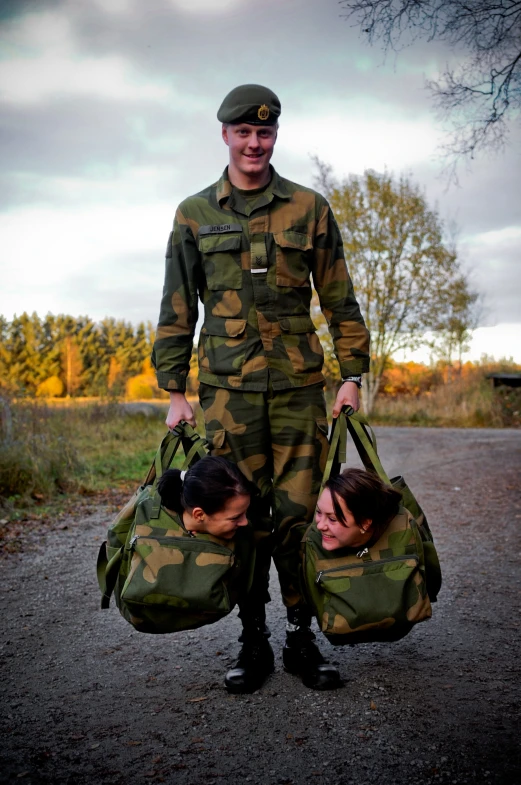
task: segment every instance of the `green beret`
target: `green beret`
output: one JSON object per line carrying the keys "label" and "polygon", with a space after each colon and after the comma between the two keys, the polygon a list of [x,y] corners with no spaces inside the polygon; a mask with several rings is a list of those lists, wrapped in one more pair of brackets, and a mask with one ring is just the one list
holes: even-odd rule
{"label": "green beret", "polygon": [[237,86],[225,97],[217,113],[217,117],[220,122],[233,124],[246,123],[256,125],[272,125],[276,124],[281,111],[281,105],[277,96],[270,90],[264,86],[253,84]]}

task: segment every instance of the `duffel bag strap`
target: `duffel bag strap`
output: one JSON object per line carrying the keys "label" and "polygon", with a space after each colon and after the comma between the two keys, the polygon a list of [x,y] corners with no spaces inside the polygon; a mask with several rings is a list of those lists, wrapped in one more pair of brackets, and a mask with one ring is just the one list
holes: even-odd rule
{"label": "duffel bag strap", "polygon": [[[160,478],[164,472],[168,469],[180,445],[182,445],[185,455],[185,459],[183,463],[182,470],[186,469],[190,467],[194,461],[207,455],[208,451],[207,442],[185,421],[181,421],[164,438],[168,440],[163,455],[160,454],[163,446],[163,441],[156,455],[156,480]],[[156,489],[153,499],[150,517],[155,520],[159,517],[161,505],[161,499]]]}
{"label": "duffel bag strap", "polygon": [[[346,415],[346,424],[362,462],[367,470],[375,471],[383,482],[390,486],[391,482],[380,460],[376,450],[376,439],[372,430],[365,416],[356,412]],[[369,436],[368,431],[370,432],[371,436]]]}
{"label": "duffel bag strap", "polygon": [[194,458],[201,458],[207,456],[209,452],[207,440],[202,438],[188,423],[184,422],[182,423],[183,429],[182,444],[186,455],[182,468],[186,469],[190,467],[194,461]]}
{"label": "duffel bag strap", "polygon": [[163,470],[162,468],[163,462],[170,464],[180,444],[180,434],[172,431],[168,431],[163,438],[158,448],[154,459],[144,481],[143,485],[151,485],[157,477],[161,476]]}
{"label": "duffel bag strap", "polygon": [[325,484],[331,475],[333,476],[339,472],[341,464],[346,463],[347,437],[347,427],[345,414],[341,413],[339,417],[333,420],[329,443],[329,448],[319,496],[322,492]]}
{"label": "duffel bag strap", "polygon": [[112,558],[108,562],[106,547],[107,543],[105,541],[100,548],[97,561],[97,576],[99,587],[102,593],[101,608],[105,609],[109,607],[111,597],[115,588],[121,564],[123,558],[124,546],[121,547]]}
{"label": "duffel bag strap", "polygon": [[157,452],[151,467],[144,481],[144,485],[152,484],[156,478],[158,479],[170,466],[181,444],[187,455],[182,468],[186,468],[192,463],[194,456],[202,457],[208,454],[207,442],[185,421],[181,421],[175,428],[169,430],[163,438]]}
{"label": "duffel bag strap", "polygon": [[355,446],[364,466],[368,470],[376,472],[382,481],[388,485],[392,484],[378,456],[376,449],[376,438],[366,418],[361,414],[356,412],[350,407],[345,407],[333,422],[330,438],[328,454],[320,492],[321,493],[329,477],[339,473],[341,465],[347,461],[347,432],[349,431]]}

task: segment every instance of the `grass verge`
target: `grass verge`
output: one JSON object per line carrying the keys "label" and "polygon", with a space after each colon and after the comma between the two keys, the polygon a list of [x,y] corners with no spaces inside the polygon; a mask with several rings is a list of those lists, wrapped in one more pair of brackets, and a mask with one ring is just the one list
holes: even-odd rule
{"label": "grass verge", "polygon": [[149,407],[144,412],[132,411],[116,403],[95,403],[79,406],[50,407],[34,402],[10,402],[3,399],[0,408],[0,528],[11,520],[51,517],[84,502],[86,497],[101,497],[112,492],[120,496],[131,493],[144,478],[166,429],[164,407]]}

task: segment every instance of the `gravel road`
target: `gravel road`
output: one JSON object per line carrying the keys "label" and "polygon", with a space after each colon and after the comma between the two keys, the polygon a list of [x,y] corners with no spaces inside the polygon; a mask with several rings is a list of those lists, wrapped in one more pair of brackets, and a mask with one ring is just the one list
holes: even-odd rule
{"label": "gravel road", "polygon": [[521,431],[485,430],[377,428],[380,456],[390,474],[403,473],[427,514],[439,551],[445,581],[432,618],[398,643],[333,648],[322,638],[319,646],[339,668],[347,684],[333,693],[313,693],[281,668],[284,614],[275,581],[268,620],[276,653],[276,671],[260,691],[250,696],[228,696],[221,683],[238,649],[239,624],[235,613],[213,626],[169,636],[149,636],[135,632],[114,610],[100,611],[94,561],[111,515],[104,508],[93,508],[89,515],[45,536],[2,562],[2,711],[1,782],[89,785],[118,785],[163,782],[181,785],[261,784],[266,785],[411,785],[421,783],[520,783],[521,777],[519,742],[519,637],[520,621]]}

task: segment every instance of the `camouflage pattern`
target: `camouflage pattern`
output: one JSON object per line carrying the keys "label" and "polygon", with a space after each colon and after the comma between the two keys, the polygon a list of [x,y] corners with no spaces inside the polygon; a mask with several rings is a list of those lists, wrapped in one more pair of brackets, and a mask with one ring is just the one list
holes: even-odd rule
{"label": "camouflage pattern", "polygon": [[108,530],[106,543],[102,544],[98,557],[97,572],[102,598],[101,608],[108,608],[113,593],[121,614],[140,632],[165,633],[194,628],[214,622],[225,616],[250,589],[255,563],[255,549],[251,525],[239,528],[232,539],[221,539],[208,534],[187,532],[179,516],[163,507],[157,489],[157,481],[169,466],[178,448],[182,446],[185,453],[185,468],[207,452],[207,444],[186,422],[167,434],[160,445],[154,462],[144,482],[118,514]]}
{"label": "camouflage pattern", "polygon": [[155,491],[148,485],[141,493],[137,503],[134,521],[128,531],[124,548],[119,547],[121,526],[108,534],[107,559],[119,558],[119,574],[114,594],[119,611],[138,631],[152,633],[167,633],[194,628],[217,621],[232,610],[241,595],[247,592],[252,574],[254,549],[251,526],[240,528],[232,540],[221,539],[202,533],[189,535],[178,516],[162,508],[158,518],[151,518]]}
{"label": "camouflage pattern", "polygon": [[284,603],[289,607],[302,601],[299,579],[299,548],[303,533],[313,516],[328,450],[328,428],[324,395],[321,385],[275,392],[255,393],[224,389],[202,384],[198,393],[204,413],[207,437],[213,455],[222,455],[235,462],[244,474],[256,484],[261,496],[253,501],[248,514],[254,527],[257,545],[256,571],[250,599],[252,606],[266,601],[268,576],[272,551],[279,578]]}
{"label": "camouflage pattern", "polygon": [[415,624],[430,618],[432,613],[427,584],[438,585],[441,581],[439,566],[425,560],[423,539],[416,522],[406,508],[402,507],[376,543],[357,551],[347,548],[327,551],[322,548],[321,537],[315,522],[310,526],[303,540],[303,575],[305,590],[322,632],[335,645],[397,640],[407,634]]}
{"label": "camouflage pattern", "polygon": [[160,388],[185,391],[200,299],[204,307],[204,320],[199,339],[199,379],[206,384],[228,389],[256,392],[276,391],[323,383],[323,351],[310,316],[311,278],[318,293],[322,310],[328,322],[342,377],[364,373],[369,367],[369,338],[345,263],[341,236],[329,205],[323,197],[314,191],[281,178],[272,168],[272,178],[266,189],[253,202],[232,186],[225,171],[219,182],[182,202],[177,211],[167,248],[165,280],[159,320],[152,358]]}

